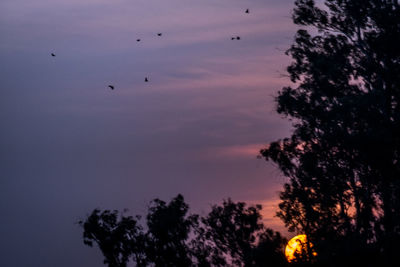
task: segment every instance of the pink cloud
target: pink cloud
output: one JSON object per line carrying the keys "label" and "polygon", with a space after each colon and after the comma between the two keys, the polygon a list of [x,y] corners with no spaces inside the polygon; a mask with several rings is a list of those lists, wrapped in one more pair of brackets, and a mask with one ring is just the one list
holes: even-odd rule
{"label": "pink cloud", "polygon": [[263,218],[263,222],[265,226],[279,232],[285,236],[288,236],[289,234],[283,223],[281,219],[276,216],[276,212],[280,209],[279,208],[278,206],[281,201],[278,197],[277,195],[275,198],[271,198],[257,201],[250,201],[246,203],[253,204],[260,204],[262,205],[262,209],[261,214]]}
{"label": "pink cloud", "polygon": [[264,144],[249,144],[245,145],[237,145],[221,147],[215,147],[204,149],[203,153],[203,157],[210,158],[225,158],[229,159],[234,158],[253,158],[255,159],[259,152],[260,148],[264,147],[266,145]]}

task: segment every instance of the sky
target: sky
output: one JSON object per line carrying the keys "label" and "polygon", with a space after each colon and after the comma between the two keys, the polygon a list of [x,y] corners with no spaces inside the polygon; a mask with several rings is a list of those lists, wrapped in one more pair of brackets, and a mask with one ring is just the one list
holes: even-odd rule
{"label": "sky", "polygon": [[[99,250],[85,246],[82,240],[82,229],[75,223],[95,209],[129,209],[129,215],[145,214],[150,201],[156,197],[168,201],[179,193],[183,194],[193,212],[205,215],[211,206],[229,197],[236,201],[264,205],[263,215],[266,226],[285,232],[283,224],[275,215],[279,201],[279,191],[286,180],[275,165],[256,158],[259,150],[271,141],[289,136],[291,129],[289,122],[276,113],[274,98],[282,87],[291,84],[284,70],[291,60],[283,53],[290,46],[296,29],[290,20],[293,0],[34,0],[1,0],[0,5],[0,205],[1,212],[0,247],[2,266],[77,266],[102,266],[102,257]],[[242,40],[230,40],[234,36],[240,36]],[[114,85],[116,90],[110,90],[107,85]],[[250,14],[243,12],[249,7]]]}

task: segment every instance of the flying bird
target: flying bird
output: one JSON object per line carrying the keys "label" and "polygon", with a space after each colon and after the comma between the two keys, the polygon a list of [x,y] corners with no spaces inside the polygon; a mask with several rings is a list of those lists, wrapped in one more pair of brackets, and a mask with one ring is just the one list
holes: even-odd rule
{"label": "flying bird", "polygon": [[231,37],[231,40],[235,40],[235,37]]}
{"label": "flying bird", "polygon": [[145,77],[145,82],[148,82],[149,81],[147,77]]}
{"label": "flying bird", "polygon": [[236,40],[240,40],[241,39],[238,35],[236,38]]}
{"label": "flying bird", "polygon": [[135,40],[138,42],[139,42],[142,40],[140,39]]}
{"label": "flying bird", "polygon": [[162,33],[157,33],[158,36],[162,36]]}
{"label": "flying bird", "polygon": [[108,87],[112,90],[114,90],[114,86],[112,85],[108,85]]}
{"label": "flying bird", "polygon": [[53,57],[57,56],[53,53],[51,53],[51,56]]}
{"label": "flying bird", "polygon": [[247,10],[244,12],[248,14],[249,13],[249,9],[245,9]]}

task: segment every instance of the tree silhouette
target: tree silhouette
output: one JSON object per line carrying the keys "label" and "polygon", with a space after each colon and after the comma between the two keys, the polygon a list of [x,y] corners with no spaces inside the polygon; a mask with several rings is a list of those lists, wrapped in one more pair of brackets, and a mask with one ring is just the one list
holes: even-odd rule
{"label": "tree silhouette", "polygon": [[101,211],[97,209],[90,214],[85,221],[79,222],[84,231],[84,244],[91,246],[96,242],[105,258],[104,263],[111,267],[125,267],[130,260],[138,266],[153,266],[162,267],[171,266],[184,267],[194,266],[201,267],[234,266],[286,266],[283,251],[286,241],[279,233],[267,228],[261,222],[260,205],[247,207],[243,202],[235,203],[229,199],[220,205],[214,205],[210,213],[204,217],[197,215],[188,215],[189,207],[185,202],[182,195],[178,195],[168,203],[158,199],[152,201],[146,217],[147,232],[139,223],[140,216],[135,218],[119,215],[119,211]]}
{"label": "tree silhouette", "polygon": [[[273,264],[272,261],[276,261],[275,266],[286,262],[277,260],[283,258],[275,255],[283,255],[283,251],[285,240],[281,237],[279,233],[274,233],[271,229],[266,229],[262,223],[260,214],[261,206],[259,205],[247,207],[245,203],[241,202],[235,203],[229,199],[223,202],[221,206],[214,205],[212,210],[207,217],[203,218],[203,222],[206,227],[206,235],[215,245],[219,251],[219,255],[225,255],[224,260],[229,258],[233,266],[261,266],[264,261],[270,260],[268,264]],[[227,262],[223,262],[221,265],[226,266]]]}
{"label": "tree silhouette", "polygon": [[234,265],[238,266],[242,263],[249,265],[252,261],[252,251],[256,238],[257,232],[261,230],[263,226],[260,221],[261,217],[260,212],[261,206],[258,206],[246,208],[244,203],[234,203],[229,199],[223,202],[222,206],[214,206],[209,214],[203,221],[207,228],[206,234],[216,245],[223,253],[227,253],[230,257]]}
{"label": "tree silhouette", "polygon": [[93,242],[97,243],[105,258],[104,263],[111,267],[126,267],[130,256],[134,255],[138,266],[144,265],[144,242],[142,231],[142,229],[132,217],[119,216],[117,211],[110,211],[106,210],[102,212],[96,208],[88,217],[85,222],[82,221],[78,223],[84,228],[84,245],[93,246]]}
{"label": "tree silhouette", "polygon": [[265,227],[262,232],[258,236],[258,242],[257,246],[253,250],[253,260],[252,264],[247,266],[255,266],[259,267],[268,266],[280,266],[282,267],[287,265],[287,261],[285,257],[283,252],[287,242],[287,240],[281,236],[280,232],[275,232],[271,229]]}
{"label": "tree silhouette", "polygon": [[380,258],[381,264],[396,261],[400,238],[400,71],[400,5],[398,0],[326,0],[324,6],[317,6],[314,0],[296,0],[293,16],[294,23],[303,27],[297,31],[293,45],[287,52],[294,60],[287,69],[294,86],[282,88],[276,100],[278,104],[277,111],[293,121],[294,131],[290,137],[272,143],[266,148],[261,150],[261,154],[265,159],[274,161],[289,179],[280,195],[281,199],[278,215],[291,230],[306,233],[318,252],[318,260],[327,266],[336,264],[331,259],[344,259],[348,255],[364,255],[361,259],[372,264],[374,258]]}
{"label": "tree silhouette", "polygon": [[189,206],[185,203],[182,195],[178,195],[168,204],[161,200],[157,199],[153,200],[152,204],[149,209],[147,220],[148,232],[146,236],[146,245],[147,259],[157,266],[191,266],[192,264],[191,252],[187,242],[188,242],[189,234],[194,226],[197,222],[197,216],[195,215],[187,216]]}

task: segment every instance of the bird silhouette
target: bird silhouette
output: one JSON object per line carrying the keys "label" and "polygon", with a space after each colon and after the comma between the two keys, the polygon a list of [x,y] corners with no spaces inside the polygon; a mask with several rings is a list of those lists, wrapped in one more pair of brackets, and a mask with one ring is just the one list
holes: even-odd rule
{"label": "bird silhouette", "polygon": [[112,90],[114,90],[114,86],[112,85],[108,85],[108,87]]}
{"label": "bird silhouette", "polygon": [[135,40],[138,42],[139,42],[142,40],[140,39]]}
{"label": "bird silhouette", "polygon": [[145,77],[145,82],[148,82],[149,81],[147,77]]}
{"label": "bird silhouette", "polygon": [[237,35],[236,40],[240,40],[242,39],[238,36]]}
{"label": "bird silhouette", "polygon": [[57,56],[53,53],[51,53],[51,56],[53,57]]}
{"label": "bird silhouette", "polygon": [[162,36],[162,33],[157,33],[158,36]]}
{"label": "bird silhouette", "polygon": [[244,12],[248,14],[249,13],[249,9],[245,9],[247,10]]}
{"label": "bird silhouette", "polygon": [[235,37],[231,37],[231,40],[235,40]]}

